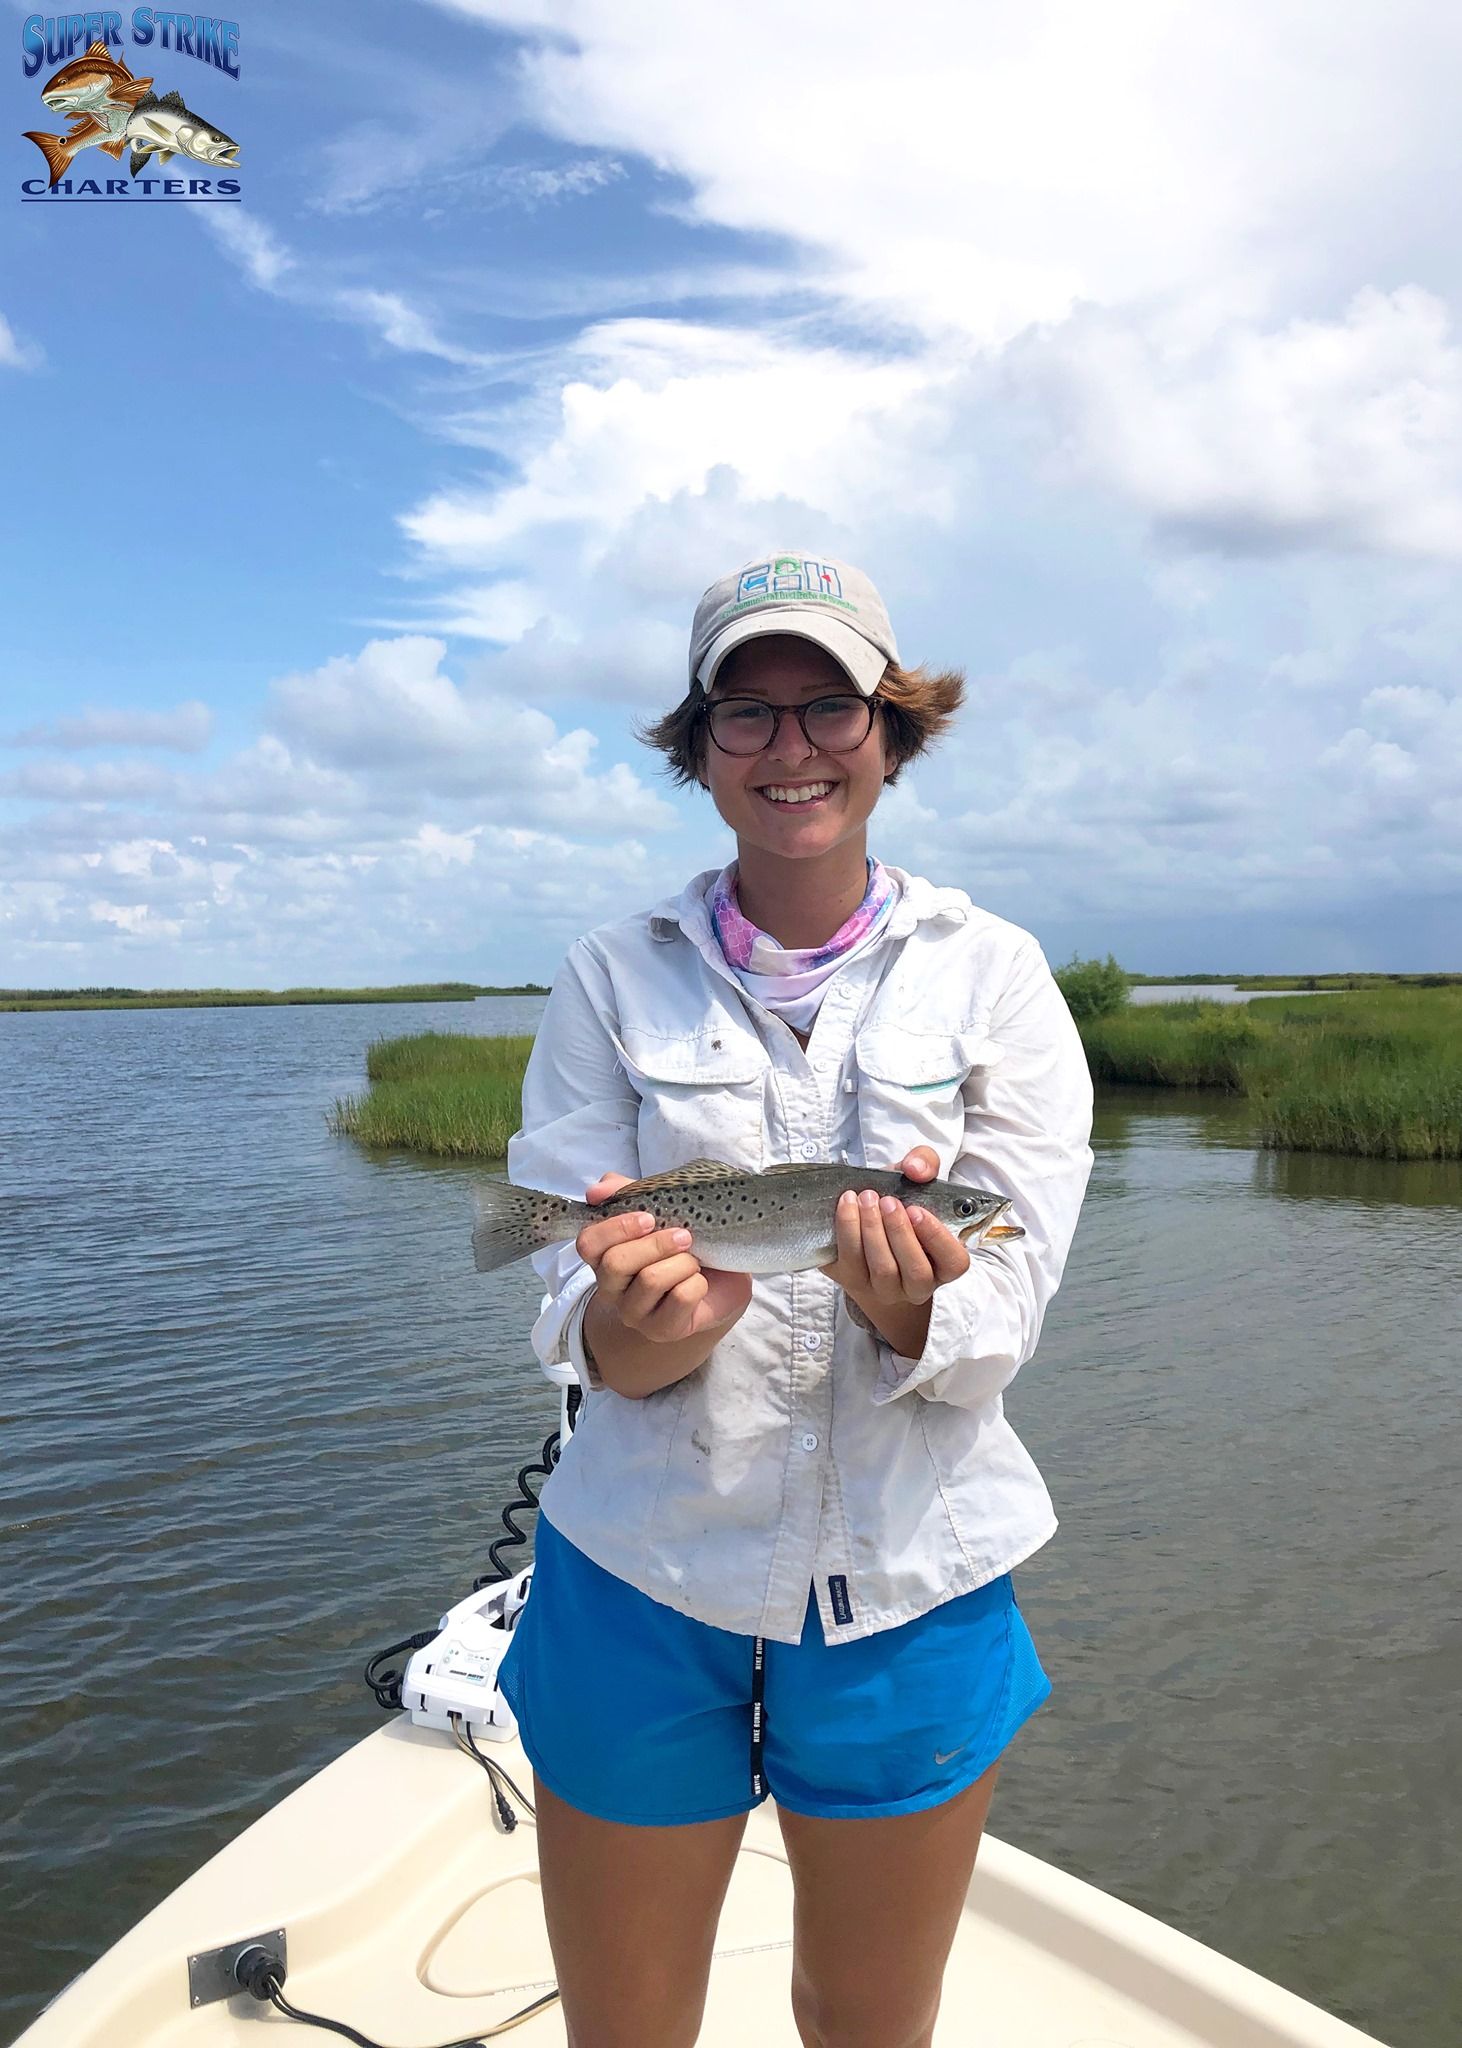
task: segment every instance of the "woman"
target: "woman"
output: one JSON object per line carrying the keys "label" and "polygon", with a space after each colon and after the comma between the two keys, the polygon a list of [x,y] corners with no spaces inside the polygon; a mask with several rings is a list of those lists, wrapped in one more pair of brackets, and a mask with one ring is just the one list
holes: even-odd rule
{"label": "woman", "polygon": [[649,1214],[605,1218],[537,1262],[549,1286],[534,1341],[549,1376],[574,1375],[586,1391],[577,1427],[543,1496],[533,1590],[503,1671],[535,1772],[544,1903],[573,2048],[685,2048],[697,2038],[721,1903],[750,1807],[775,1797],[796,1891],[792,2008],[807,2048],[925,2048],[1004,1744],[1049,1692],[1008,1576],[1056,1527],[1044,1483],[1002,1416],[1001,1391],[1035,1347],[1045,1306],[1058,1285],[1090,1168],[1091,1087],[1079,1038],[1035,940],[965,897],[867,858],[867,825],[883,787],[945,727],[963,695],[960,675],[902,670],[884,604],[868,578],[844,563],[792,554],[752,562],[707,590],[694,616],[687,698],[647,733],[682,781],[703,785],[737,842],[732,866],[576,943],[555,982],[524,1083],[523,1124],[508,1157],[512,1180],[600,1202],[629,1179],[712,1157],[746,1169],[829,1159],[954,1178],[1009,1196],[1025,1235],[973,1253],[919,1205],[861,1193],[839,1203],[836,1262],[823,1271],[756,1279],[700,1266],[688,1232],[656,1229]]}

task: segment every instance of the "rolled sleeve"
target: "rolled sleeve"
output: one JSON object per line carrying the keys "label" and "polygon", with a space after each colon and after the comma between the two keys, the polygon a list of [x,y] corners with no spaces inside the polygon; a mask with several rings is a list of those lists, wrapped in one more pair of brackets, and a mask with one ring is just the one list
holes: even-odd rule
{"label": "rolled sleeve", "polygon": [[882,1404],[911,1394],[973,1410],[1001,1394],[1036,1348],[1046,1308],[1059,1287],[1091,1169],[1092,1084],[1081,1040],[1040,948],[1032,941],[1016,955],[1010,981],[991,1015],[990,1038],[1000,1051],[998,1062],[966,1079],[965,1139],[949,1178],[1006,1196],[1025,1236],[976,1249],[967,1273],[935,1290],[925,1345],[919,1358],[906,1358],[880,1340],[880,1365],[871,1399]]}
{"label": "rolled sleeve", "polygon": [[[512,1182],[582,1201],[586,1186],[605,1172],[638,1175],[638,1099],[617,1058],[613,1042],[614,1006],[608,975],[582,940],[571,950],[553,985],[525,1073],[522,1094],[522,1126],[509,1143],[507,1165]],[[546,1288],[531,1339],[546,1378],[559,1386],[578,1382],[588,1391],[601,1384],[584,1350],[582,1319],[595,1284],[593,1273],[569,1243],[545,1248],[531,1260]]]}

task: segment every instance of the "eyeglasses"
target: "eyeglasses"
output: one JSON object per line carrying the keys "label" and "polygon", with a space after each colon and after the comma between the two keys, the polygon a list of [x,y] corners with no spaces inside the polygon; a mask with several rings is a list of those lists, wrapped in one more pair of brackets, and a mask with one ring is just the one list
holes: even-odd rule
{"label": "eyeglasses", "polygon": [[819,752],[838,754],[854,751],[867,739],[880,698],[840,694],[819,698],[801,706],[775,706],[753,697],[727,697],[707,702],[706,713],[711,740],[722,751],[735,756],[755,756],[773,743],[782,716],[791,715],[796,721],[808,746]]}

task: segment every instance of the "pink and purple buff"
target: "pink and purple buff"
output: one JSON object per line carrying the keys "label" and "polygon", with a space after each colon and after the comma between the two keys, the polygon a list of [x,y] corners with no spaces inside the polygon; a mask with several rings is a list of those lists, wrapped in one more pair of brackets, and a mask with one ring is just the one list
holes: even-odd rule
{"label": "pink and purple buff", "polygon": [[857,909],[828,941],[816,948],[787,949],[743,916],[736,896],[734,863],[715,881],[710,900],[710,915],[720,945],[729,964],[740,970],[777,976],[812,974],[865,943],[887,916],[896,896],[895,884],[880,862],[869,857],[867,890]]}

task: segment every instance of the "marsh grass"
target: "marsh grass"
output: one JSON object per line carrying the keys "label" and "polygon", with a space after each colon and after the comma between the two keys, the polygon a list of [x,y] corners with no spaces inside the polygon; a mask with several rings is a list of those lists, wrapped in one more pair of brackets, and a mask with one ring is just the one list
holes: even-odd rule
{"label": "marsh grass", "polygon": [[[1462,1158],[1462,986],[1366,991],[1237,1005],[1194,1000],[1123,1009],[1080,1024],[1093,1079],[1102,1084],[1216,1089],[1252,1100],[1259,1142],[1267,1147],[1403,1159]],[[336,1101],[330,1128],[372,1147],[399,1147],[436,1155],[501,1159],[521,1117],[521,1080],[533,1040],[430,1032],[376,1041],[367,1052],[368,1094]]]}
{"label": "marsh grass", "polygon": [[427,1032],[372,1042],[365,1059],[370,1088],[365,1096],[337,1099],[328,1121],[332,1130],[374,1148],[401,1148],[442,1156],[501,1159],[521,1118],[521,1080],[532,1044],[532,1036],[480,1037],[454,1033]]}
{"label": "marsh grass", "polygon": [[1330,996],[1272,998],[1246,1005],[1225,1005],[1196,1000],[1126,1009],[1081,1027],[1094,1079],[1111,1084],[1217,1088],[1252,1099],[1259,1139],[1266,1147],[1400,1158],[1462,1158],[1462,987],[1397,987]]}
{"label": "marsh grass", "polygon": [[498,988],[455,982],[442,984],[400,985],[376,988],[293,988],[280,991],[211,989],[150,991],[125,988],[88,988],[76,990],[0,990],[0,1011],[262,1006],[470,1001],[481,995],[546,993],[541,987]]}

